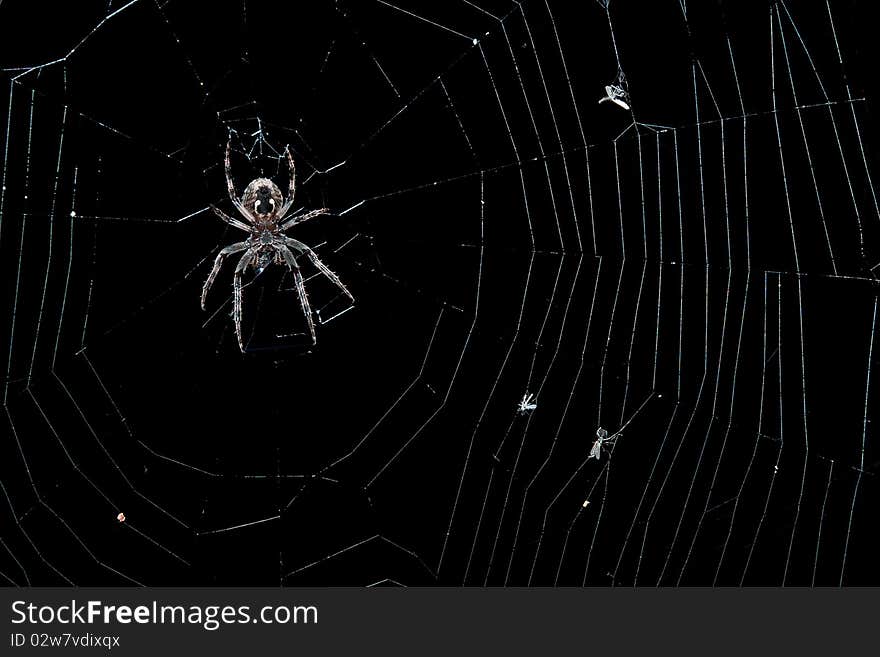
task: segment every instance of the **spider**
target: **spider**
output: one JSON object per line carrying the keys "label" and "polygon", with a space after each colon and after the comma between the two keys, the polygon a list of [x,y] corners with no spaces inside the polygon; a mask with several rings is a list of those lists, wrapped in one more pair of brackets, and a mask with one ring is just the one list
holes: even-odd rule
{"label": "spider", "polygon": [[225,155],[225,174],[230,201],[247,222],[230,216],[215,206],[209,206],[224,222],[250,234],[246,240],[232,244],[220,250],[202,290],[200,307],[205,310],[206,297],[221,267],[225,257],[237,253],[244,252],[235,269],[233,285],[233,317],[239,348],[244,352],[241,330],[242,306],[242,275],[250,266],[260,271],[271,263],[286,264],[293,276],[297,293],[309,328],[312,344],[316,343],[315,327],[303,277],[296,260],[296,256],[306,256],[320,272],[332,282],[354,303],[354,298],[338,276],[322,263],[312,249],[301,242],[282,234],[289,228],[318,216],[328,214],[327,207],[287,216],[294,201],[296,181],[294,160],[288,147],[285,151],[290,173],[288,198],[284,198],[278,186],[268,178],[257,178],[248,184],[241,198],[237,197],[231,174],[230,153],[232,143],[228,141]]}

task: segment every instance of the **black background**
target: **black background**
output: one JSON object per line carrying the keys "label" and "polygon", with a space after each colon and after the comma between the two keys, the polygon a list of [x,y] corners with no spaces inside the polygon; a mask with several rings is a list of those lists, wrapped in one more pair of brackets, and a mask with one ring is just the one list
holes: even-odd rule
{"label": "black background", "polygon": [[[0,7],[5,186],[0,245],[5,314],[0,345],[10,344],[0,469],[3,485],[0,570],[16,584],[230,584],[365,585],[388,580],[404,584],[838,584],[846,555],[845,584],[877,584],[875,521],[877,455],[870,423],[876,388],[866,394],[880,220],[865,171],[874,158],[875,46],[862,2],[832,2],[841,67],[825,3],[705,2],[682,8],[678,2],[611,2],[612,35],[600,3],[524,2],[401,4],[447,30],[378,2],[152,2],[120,3],[5,0]],[[286,170],[269,152],[291,145],[298,166],[297,208],[328,207],[335,212],[294,230],[351,287],[357,305],[318,329],[318,345],[308,346],[298,304],[279,268],[270,269],[245,290],[249,352],[239,353],[228,314],[232,264],[227,262],[202,313],[197,300],[215,250],[242,237],[203,209],[212,202],[229,211],[221,160],[231,130],[238,190],[256,175],[272,175],[284,190]],[[638,120],[645,125],[627,130],[633,115],[599,99],[617,74],[616,46]],[[610,460],[584,462],[599,425],[615,431],[632,416]],[[311,300],[325,319],[346,308],[325,279],[308,282]],[[543,382],[534,414],[517,415],[516,403]],[[818,188],[834,259],[832,263],[816,198]]]}

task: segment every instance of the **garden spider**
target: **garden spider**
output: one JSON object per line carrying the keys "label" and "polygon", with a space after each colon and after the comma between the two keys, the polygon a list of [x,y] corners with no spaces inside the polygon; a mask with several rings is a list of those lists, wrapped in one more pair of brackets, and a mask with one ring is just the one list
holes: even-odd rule
{"label": "garden spider", "polygon": [[230,154],[231,140],[226,143],[225,173],[229,196],[233,205],[248,223],[228,215],[212,204],[211,209],[226,223],[250,234],[247,240],[229,245],[219,252],[201,293],[201,306],[204,311],[206,298],[226,256],[244,251],[234,272],[233,293],[233,317],[239,348],[244,352],[241,330],[242,304],[242,274],[249,266],[261,270],[273,261],[277,264],[286,264],[293,276],[297,293],[307,322],[313,345],[316,341],[315,328],[302,274],[296,261],[296,255],[304,255],[354,303],[354,298],[338,276],[322,263],[310,247],[283,234],[285,230],[320,215],[328,214],[329,210],[325,208],[304,212],[285,219],[293,204],[296,182],[294,161],[289,149],[284,149],[290,170],[289,197],[284,198],[278,186],[268,178],[257,178],[248,184],[241,198],[237,197],[231,174]]}

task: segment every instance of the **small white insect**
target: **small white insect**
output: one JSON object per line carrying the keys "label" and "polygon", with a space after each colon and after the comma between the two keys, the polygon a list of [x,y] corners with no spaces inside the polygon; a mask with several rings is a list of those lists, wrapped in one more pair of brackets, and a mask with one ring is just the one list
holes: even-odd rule
{"label": "small white insect", "polygon": [[625,110],[629,111],[630,109],[628,92],[621,86],[616,84],[605,85],[606,96],[600,99],[599,103],[610,101],[621,107]]}
{"label": "small white insect", "polygon": [[599,427],[596,432],[596,437],[597,437],[592,446],[588,459],[593,458],[600,460],[601,458],[601,451],[603,446],[613,445],[619,434],[615,434],[609,437],[607,430],[601,427]]}
{"label": "small white insect", "polygon": [[525,393],[522,399],[518,405],[518,412],[523,415],[529,413],[533,411],[537,408],[537,403],[535,400],[535,395],[530,393]]}

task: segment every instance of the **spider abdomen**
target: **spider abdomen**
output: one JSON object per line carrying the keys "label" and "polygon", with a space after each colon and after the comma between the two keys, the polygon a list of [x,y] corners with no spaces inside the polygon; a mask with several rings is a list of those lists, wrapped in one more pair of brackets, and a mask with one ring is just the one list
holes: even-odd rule
{"label": "spider abdomen", "polygon": [[273,226],[276,220],[277,215],[283,203],[283,197],[279,188],[273,181],[267,178],[257,178],[249,183],[242,196],[241,202],[248,211],[252,213],[253,219],[260,225]]}

